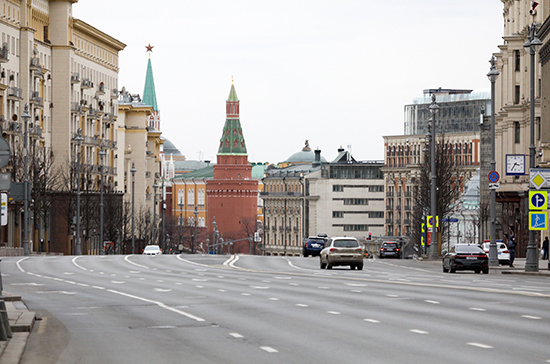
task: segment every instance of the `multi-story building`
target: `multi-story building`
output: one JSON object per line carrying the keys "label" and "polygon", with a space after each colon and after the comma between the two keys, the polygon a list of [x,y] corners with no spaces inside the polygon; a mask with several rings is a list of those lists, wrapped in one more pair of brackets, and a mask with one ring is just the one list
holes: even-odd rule
{"label": "multi-story building", "polygon": [[429,109],[431,102],[431,95],[436,95],[436,100],[439,106],[439,111],[437,115],[438,131],[442,133],[469,132],[479,132],[481,110],[490,110],[490,93],[486,91],[447,89],[438,88],[438,89],[425,89],[422,96],[414,99],[412,104],[405,106],[404,135],[413,135],[426,134],[431,115]]}
{"label": "multi-story building", "polygon": [[[535,56],[534,81],[534,100],[530,99],[531,81],[530,52],[524,45],[528,39],[528,26],[536,24],[540,39],[547,39],[548,23],[541,30],[540,25],[550,16],[550,0],[537,1],[538,5],[533,10],[534,2],[526,0],[502,0],[504,24],[503,44],[499,45],[499,51],[493,55],[497,58],[496,67],[500,74],[496,81],[495,109],[496,113],[496,169],[501,173],[500,186],[496,195],[497,205],[501,206],[503,212],[496,217],[502,230],[497,231],[497,238],[503,238],[505,233],[515,235],[518,248],[516,248],[517,256],[524,257],[529,238],[527,206],[527,193],[529,182],[529,159],[531,139],[530,106],[533,101],[535,113],[534,128],[535,166],[548,167],[550,158],[550,128],[548,121],[540,118],[550,115],[541,105],[541,92],[548,89],[548,84],[541,77],[541,61],[544,66],[548,60],[549,49],[547,44],[542,48],[539,56]],[[508,174],[506,170],[506,156],[514,154],[525,155],[526,166],[524,175]]]}
{"label": "multi-story building", "polygon": [[[28,104],[29,148],[52,151],[54,166],[68,175],[76,162],[78,151],[81,156],[82,170],[90,187],[98,189],[100,174],[100,148],[105,150],[104,167],[106,189],[114,190],[116,139],[114,124],[117,113],[118,53],[125,48],[124,44],[86,23],[72,17],[72,6],[76,0],[50,1],[46,0],[22,1],[4,0],[0,5],[0,31],[2,35],[2,47],[0,53],[0,111],[3,129],[14,152],[18,154],[22,141],[24,105]],[[40,227],[31,233],[31,250],[39,250],[38,241],[45,240],[46,245],[39,248],[68,253],[70,249],[67,243],[69,219],[55,218],[54,214],[45,214],[52,217],[51,225],[41,221],[32,225]],[[16,212],[11,211],[7,233],[2,240],[7,242],[9,246],[21,246],[19,228],[22,224],[15,226]],[[80,129],[83,138],[81,143],[74,139]],[[46,225],[50,225],[52,236],[47,235]],[[47,246],[50,239],[53,245]]]}
{"label": "multi-story building", "polygon": [[[413,211],[415,187],[418,183],[421,172],[421,167],[424,162],[426,144],[425,135],[404,135],[400,136],[384,136],[385,160],[383,169],[385,185],[385,222],[384,235],[391,236],[410,236],[411,229],[418,228],[413,225]],[[463,181],[467,181],[476,173],[476,169],[479,168],[481,155],[480,150],[480,132],[467,132],[465,133],[451,133],[445,134],[446,143],[454,158],[454,163],[463,169]]]}
{"label": "multi-story building", "polygon": [[359,162],[354,159],[349,152],[339,149],[335,161],[325,162],[318,149],[313,153],[307,144],[298,157],[296,153],[288,160],[280,164],[288,167],[267,169],[263,179],[264,189],[260,196],[264,201],[264,253],[268,255],[301,255],[303,242],[308,236],[324,233],[330,236],[353,236],[363,240],[371,233],[379,236],[383,232],[384,206],[384,187],[381,169],[383,165],[381,161]]}

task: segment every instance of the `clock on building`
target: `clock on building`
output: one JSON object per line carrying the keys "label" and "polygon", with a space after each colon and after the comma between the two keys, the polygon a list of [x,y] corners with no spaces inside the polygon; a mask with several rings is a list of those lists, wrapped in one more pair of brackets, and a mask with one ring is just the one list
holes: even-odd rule
{"label": "clock on building", "polygon": [[521,154],[506,154],[506,175],[525,175],[525,155]]}

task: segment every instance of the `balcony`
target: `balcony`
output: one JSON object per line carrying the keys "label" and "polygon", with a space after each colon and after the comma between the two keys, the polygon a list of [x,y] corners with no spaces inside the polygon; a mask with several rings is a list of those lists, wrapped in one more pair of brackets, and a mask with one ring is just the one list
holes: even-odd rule
{"label": "balcony", "polygon": [[388,218],[384,221],[386,221],[386,224],[393,224],[393,219],[392,218]]}
{"label": "balcony", "polygon": [[80,76],[79,73],[73,73],[71,76],[71,83],[73,84],[77,84],[81,82],[80,80]]}
{"label": "balcony", "polygon": [[71,105],[71,111],[72,113],[76,113],[81,114],[83,112],[82,107],[79,102],[72,102]]}
{"label": "balcony", "polygon": [[103,82],[101,83],[100,83],[98,88],[97,95],[104,95],[105,93],[105,86]]}
{"label": "balcony", "polygon": [[88,79],[83,79],[81,82],[81,88],[84,89],[89,89],[93,87],[93,82],[92,82]]}
{"label": "balcony", "polygon": [[404,225],[409,225],[411,224],[411,220],[409,219],[404,219],[403,222]]}
{"label": "balcony", "polygon": [[404,207],[405,212],[406,211],[410,211],[411,210],[411,206],[407,205]]}
{"label": "balcony", "polygon": [[30,128],[29,132],[31,136],[34,136],[38,138],[42,138],[43,133],[43,129],[39,126],[34,126],[36,127]]}
{"label": "balcony", "polygon": [[394,208],[394,206],[392,205],[387,205],[386,208],[386,210],[393,210]]}
{"label": "balcony", "polygon": [[109,123],[114,123],[114,118],[113,114],[109,113],[105,113],[103,116],[102,120]]}
{"label": "balcony", "polygon": [[9,121],[4,124],[4,128],[3,131],[9,134],[17,134],[22,132],[22,124],[18,122],[14,121]]}
{"label": "balcony", "polygon": [[110,94],[111,99],[117,99],[118,97],[118,90],[114,89],[111,90],[111,96]]}
{"label": "balcony", "polygon": [[8,100],[17,101],[19,101],[23,100],[22,93],[22,89],[20,88],[14,87],[10,87],[8,90],[8,94],[7,96]]}
{"label": "balcony", "polygon": [[405,191],[407,192],[404,192],[404,196],[407,197],[411,197],[412,195],[413,194],[409,191]]}
{"label": "balcony", "polygon": [[29,103],[39,108],[43,108],[43,101],[42,97],[39,96],[39,92],[37,91],[33,91],[30,97]]}
{"label": "balcony", "polygon": [[99,110],[92,108],[90,108],[87,113],[87,119],[99,119]]}
{"label": "balcony", "polygon": [[401,197],[402,196],[402,192],[401,191],[397,191],[399,192],[396,192],[396,196],[398,197]]}
{"label": "balcony", "polygon": [[394,196],[394,192],[386,192],[386,196],[389,197],[393,197]]}
{"label": "balcony", "polygon": [[9,49],[7,43],[4,43],[1,49],[0,50],[0,63],[5,63],[9,61]]}

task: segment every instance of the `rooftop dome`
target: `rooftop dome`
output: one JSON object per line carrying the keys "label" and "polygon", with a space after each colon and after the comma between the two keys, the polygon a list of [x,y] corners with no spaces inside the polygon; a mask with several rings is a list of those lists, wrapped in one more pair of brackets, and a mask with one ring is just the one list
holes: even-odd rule
{"label": "rooftop dome", "polygon": [[169,156],[171,155],[176,156],[181,156],[182,154],[178,149],[172,142],[167,139],[165,139],[163,146],[164,155]]}
{"label": "rooftop dome", "polygon": [[[288,158],[287,158],[286,162],[291,163],[314,163],[315,161],[315,155],[314,151],[312,151],[309,145],[309,141],[307,140],[306,139],[304,148],[300,151],[296,153],[295,153]],[[321,162],[326,163],[326,159],[321,156]]]}

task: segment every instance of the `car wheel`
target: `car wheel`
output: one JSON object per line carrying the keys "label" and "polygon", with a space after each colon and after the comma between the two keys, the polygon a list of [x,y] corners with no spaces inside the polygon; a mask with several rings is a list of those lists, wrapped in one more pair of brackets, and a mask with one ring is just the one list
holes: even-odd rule
{"label": "car wheel", "polygon": [[450,270],[443,265],[443,271],[444,273],[448,273],[449,271]]}
{"label": "car wheel", "polygon": [[350,270],[355,270],[356,269],[356,265],[350,265]]}
{"label": "car wheel", "polygon": [[488,274],[489,273],[489,269],[487,268],[483,270],[483,274]]}
{"label": "car wheel", "polygon": [[304,253],[303,255],[306,259],[308,256],[308,254]]}
{"label": "car wheel", "polygon": [[331,270],[332,269],[332,265],[331,264],[327,262],[326,266],[326,270],[327,269]]}
{"label": "car wheel", "polygon": [[450,269],[450,273],[456,273],[456,267],[455,267],[451,265]]}
{"label": "car wheel", "polygon": [[359,270],[363,270],[363,265],[361,264],[357,266],[358,271]]}
{"label": "car wheel", "polygon": [[480,274],[482,272],[478,269],[476,269],[475,272],[476,274]]}
{"label": "car wheel", "polygon": [[321,258],[320,260],[320,269],[324,269],[326,268],[326,264],[324,263],[323,262]]}

